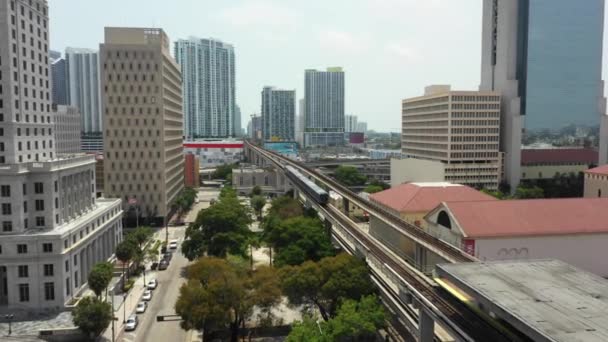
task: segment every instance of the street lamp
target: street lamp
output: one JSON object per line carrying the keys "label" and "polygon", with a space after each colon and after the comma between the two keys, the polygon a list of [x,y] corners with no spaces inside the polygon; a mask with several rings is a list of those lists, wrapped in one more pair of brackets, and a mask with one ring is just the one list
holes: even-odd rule
{"label": "street lamp", "polygon": [[124,292],[123,295],[123,324],[126,324],[126,306],[127,292]]}
{"label": "street lamp", "polygon": [[14,320],[14,315],[12,314],[7,314],[6,316],[5,314],[5,319],[8,320],[8,335],[11,335],[12,333],[12,325],[11,325],[13,318]]}

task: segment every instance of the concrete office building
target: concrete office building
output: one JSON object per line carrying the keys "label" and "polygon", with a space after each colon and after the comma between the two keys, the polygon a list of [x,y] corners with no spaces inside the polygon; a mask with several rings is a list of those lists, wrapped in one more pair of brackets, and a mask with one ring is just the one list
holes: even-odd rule
{"label": "concrete office building", "polygon": [[604,0],[573,1],[567,0],[515,0],[505,1],[483,0],[481,90],[498,92],[502,97],[500,148],[505,154],[505,176],[513,190],[520,180],[521,150],[522,138],[529,142],[539,132],[559,132],[568,126],[595,128],[600,127],[599,164],[607,163],[608,153],[608,125],[606,121],[606,101],[603,94],[602,67],[602,52],[604,17]]}
{"label": "concrete office building", "polygon": [[594,197],[604,198],[608,197],[608,165],[601,166],[589,169],[584,172],[584,197],[587,198],[596,198]]}
{"label": "concrete office building", "polygon": [[81,152],[81,123],[80,125],[81,116],[79,111],[76,107],[60,105],[60,106],[53,105],[54,115],[55,136],[56,152],[58,155],[63,154],[73,154]]}
{"label": "concrete office building", "polygon": [[357,132],[367,133],[367,124],[368,123],[359,121],[357,124]]}
{"label": "concrete office building", "polygon": [[105,42],[100,45],[100,63],[102,71],[102,110],[104,114],[104,158],[105,192],[106,196],[121,198],[126,209],[129,200],[136,202],[135,207],[141,216],[162,219],[169,213],[170,204],[184,186],[183,178],[184,160],[182,142],[182,117],[181,76],[179,67],[170,56],[169,39],[162,29],[150,28],[124,28],[106,27],[105,32]]}
{"label": "concrete office building", "polygon": [[96,135],[103,131],[103,125],[101,111],[99,80],[99,61],[98,52],[90,49],[74,48],[67,47],[65,55],[67,74],[67,83],[68,89],[67,94],[68,104],[79,109],[82,117],[81,124],[81,130],[84,135]]}
{"label": "concrete office building", "polygon": [[419,160],[440,162],[439,166],[444,168],[444,179],[428,181],[446,181],[481,188],[496,189],[501,179],[501,156],[499,152],[500,96],[494,92],[468,91],[452,91],[448,85],[427,86],[423,96],[402,100],[402,154],[413,161]]}
{"label": "concrete office building", "polygon": [[248,126],[248,135],[251,139],[256,140],[260,140],[263,138],[262,133],[262,117],[259,115],[255,115],[255,114],[251,116],[251,118],[250,122]]}
{"label": "concrete office building", "polygon": [[67,91],[66,68],[66,62],[64,58],[60,58],[53,61],[51,65],[52,96],[52,103],[59,105],[67,105]]}
{"label": "concrete office building", "polygon": [[261,93],[261,102],[262,130],[264,141],[293,141],[295,138],[295,90],[287,90],[277,89],[273,87],[264,87]]}
{"label": "concrete office building", "polygon": [[189,139],[200,138],[219,138],[235,136],[237,134],[234,123],[236,106],[235,99],[235,56],[233,46],[218,40],[208,39],[191,38],[186,40],[182,39],[175,42],[174,54],[177,62],[180,66],[183,80],[184,134]]}
{"label": "concrete office building", "polygon": [[358,132],[358,119],[356,115],[345,115],[345,132]]}
{"label": "concrete office building", "polygon": [[[108,199],[97,200],[95,194],[95,160],[91,155],[57,156],[55,138],[54,113],[51,107],[50,64],[48,58],[48,5],[46,0],[12,0],[0,2],[0,69],[4,75],[18,75],[0,79],[0,88],[15,90],[4,92],[0,97],[0,148],[0,161],[3,166],[0,170],[0,309],[42,309],[62,307],[83,289],[90,269],[95,263],[109,259],[122,234],[120,201]],[[33,30],[21,30],[29,26]],[[34,40],[38,44],[28,44]]]}
{"label": "concrete office building", "polygon": [[327,71],[305,70],[305,88],[304,109],[305,117],[304,140],[305,146],[330,146],[343,145],[344,141],[344,73],[341,67],[327,68]]}
{"label": "concrete office building", "polygon": [[305,108],[305,103],[304,99],[299,99],[298,104],[298,113],[299,113],[296,118],[295,127],[295,136],[296,142],[302,146],[303,146],[304,142],[305,117],[304,106]]}
{"label": "concrete office building", "polygon": [[242,129],[241,116],[241,112],[240,108],[237,104],[235,107],[234,122],[234,128],[235,134],[233,136],[238,137],[242,136],[243,132]]}

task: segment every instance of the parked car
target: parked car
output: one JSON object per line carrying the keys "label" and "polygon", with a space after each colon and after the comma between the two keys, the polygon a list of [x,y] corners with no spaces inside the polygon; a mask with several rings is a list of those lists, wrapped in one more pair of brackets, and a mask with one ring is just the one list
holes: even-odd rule
{"label": "parked car", "polygon": [[172,255],[173,253],[169,251],[167,251],[167,252],[163,254],[163,260],[165,260],[169,263],[172,258]]}
{"label": "parked car", "polygon": [[135,330],[138,324],[138,320],[137,316],[133,315],[127,319],[125,326],[125,331],[131,331]]}
{"label": "parked car", "polygon": [[143,302],[139,302],[136,308],[136,313],[143,313],[145,312],[147,307],[147,303],[142,301]]}
{"label": "parked car", "polygon": [[152,296],[152,292],[151,290],[147,290],[145,291],[144,292],[142,298],[143,301],[147,301],[151,300]]}
{"label": "parked car", "polygon": [[158,268],[158,270],[166,270],[168,266],[169,263],[165,260],[163,260],[159,263]]}
{"label": "parked car", "polygon": [[172,249],[177,249],[178,243],[178,241],[176,240],[172,240],[169,244],[169,248]]}
{"label": "parked car", "polygon": [[157,288],[158,283],[156,279],[153,279],[148,282],[147,287],[149,290],[153,290]]}

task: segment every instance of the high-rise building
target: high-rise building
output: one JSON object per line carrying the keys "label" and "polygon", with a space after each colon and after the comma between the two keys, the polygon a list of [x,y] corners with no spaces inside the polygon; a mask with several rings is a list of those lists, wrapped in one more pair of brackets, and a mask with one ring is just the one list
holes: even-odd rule
{"label": "high-rise building", "polygon": [[59,105],[67,105],[67,91],[66,68],[66,61],[62,58],[58,58],[52,62],[51,67],[52,96],[52,103]]}
{"label": "high-rise building", "polygon": [[430,86],[425,88],[425,95],[402,100],[402,153],[405,157],[422,160],[419,171],[415,169],[416,160],[410,161],[413,169],[405,171],[413,174],[425,172],[429,167],[428,161],[436,161],[437,168],[441,169],[440,173],[444,178],[435,180],[464,184],[480,188],[497,189],[501,178],[501,156],[499,152],[500,96],[494,92],[470,91],[451,91],[450,86]]}
{"label": "high-rise building", "polygon": [[357,124],[357,128],[356,131],[358,132],[367,133],[367,122],[363,122],[359,121]]}
{"label": "high-rise building", "polygon": [[345,132],[357,132],[358,124],[358,119],[356,115],[345,115]]}
{"label": "high-rise building", "polygon": [[187,138],[207,138],[228,137],[236,135],[234,121],[236,107],[235,96],[235,57],[233,45],[212,39],[191,38],[186,40],[181,39],[175,42],[174,54],[177,62],[181,67],[183,83],[184,132]]}
{"label": "high-rise building", "polygon": [[61,105],[58,106],[53,103],[55,134],[56,152],[58,155],[65,154],[73,154],[81,152],[81,123],[80,125],[81,115],[77,107]]}
{"label": "high-rise building", "polygon": [[89,272],[97,262],[106,261],[112,256],[115,246],[121,239],[122,233],[120,200],[96,199],[95,182],[95,158],[87,155],[56,155],[54,113],[51,107],[50,63],[48,56],[48,5],[46,0],[12,0],[0,2],[0,69],[5,77],[0,78],[0,88],[7,90],[0,97],[0,163],[4,164],[0,171],[0,305],[1,310],[45,309],[61,307],[83,292]]}
{"label": "high-rise building", "polygon": [[600,162],[605,164],[608,153],[608,125],[604,125],[599,137],[593,136],[605,118],[606,102],[603,94],[602,67],[602,52],[604,17],[604,0],[573,1],[567,0],[515,0],[505,1],[483,0],[481,90],[498,92],[502,95],[501,140],[501,149],[505,154],[505,177],[514,189],[521,179],[521,143],[528,145],[538,141],[561,144],[568,140],[569,131],[583,129],[588,131],[589,143],[596,146],[599,140]]}
{"label": "high-rise building", "polygon": [[304,105],[305,115],[305,119],[304,140],[305,146],[323,146],[342,145],[344,141],[344,73],[341,67],[335,67],[331,68],[327,68],[327,71],[305,70],[305,101]]}
{"label": "high-rise building", "polygon": [[103,131],[100,97],[99,80],[99,65],[98,52],[90,49],[74,48],[67,48],[65,54],[67,73],[68,95],[68,101],[69,105],[76,107],[80,110],[82,116],[81,125],[81,130],[84,135],[95,134]]}
{"label": "high-rise building", "polygon": [[295,90],[287,90],[277,89],[273,87],[264,87],[261,93],[261,105],[262,125],[263,139],[266,141],[293,141],[295,138]]}
{"label": "high-rise building", "polygon": [[104,115],[104,155],[105,195],[122,198],[126,209],[129,204],[135,214],[160,219],[166,217],[170,209],[170,204],[183,187],[183,166],[184,160],[182,142],[182,85],[179,67],[170,55],[169,39],[162,29],[152,28],[125,28],[105,27],[105,43],[100,45],[101,84],[102,90],[102,111]]}
{"label": "high-rise building", "polygon": [[241,115],[241,111],[239,106],[237,104],[235,108],[234,121],[234,128],[235,134],[233,135],[238,137],[242,136],[242,132]]}
{"label": "high-rise building", "polygon": [[304,139],[305,119],[305,115],[304,110],[305,104],[304,99],[299,99],[298,112],[299,113],[296,117],[295,128],[295,138],[298,143],[301,146],[305,145],[304,144]]}
{"label": "high-rise building", "polygon": [[248,125],[248,136],[252,139],[256,140],[260,140],[263,138],[262,131],[262,117],[259,115],[253,114],[250,121]]}

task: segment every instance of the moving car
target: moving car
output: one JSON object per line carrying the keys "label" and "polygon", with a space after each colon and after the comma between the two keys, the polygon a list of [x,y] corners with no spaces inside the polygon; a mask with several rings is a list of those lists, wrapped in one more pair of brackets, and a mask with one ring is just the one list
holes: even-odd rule
{"label": "moving car", "polygon": [[125,331],[131,331],[135,330],[138,324],[138,321],[137,316],[133,315],[127,319],[125,326]]}
{"label": "moving car", "polygon": [[166,270],[168,266],[168,262],[166,260],[162,260],[159,264],[158,266],[158,270]]}
{"label": "moving car", "polygon": [[147,303],[145,302],[139,302],[136,308],[136,313],[143,313],[145,312],[147,307]]}
{"label": "moving car", "polygon": [[156,289],[156,288],[158,284],[157,280],[155,279],[153,279],[149,281],[147,285],[147,289],[152,290]]}
{"label": "moving car", "polygon": [[147,290],[145,291],[144,292],[142,298],[143,301],[147,301],[151,300],[152,295],[152,291],[151,290]]}
{"label": "moving car", "polygon": [[169,244],[169,248],[172,249],[177,249],[178,241],[176,240],[172,240]]}

